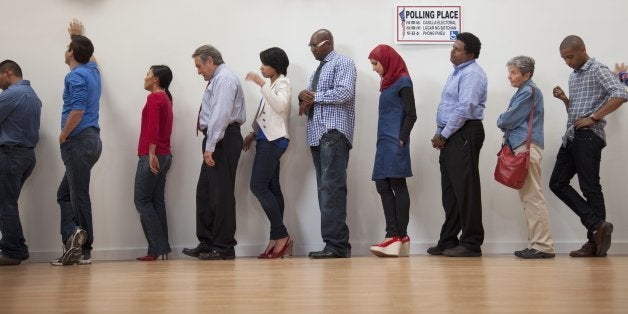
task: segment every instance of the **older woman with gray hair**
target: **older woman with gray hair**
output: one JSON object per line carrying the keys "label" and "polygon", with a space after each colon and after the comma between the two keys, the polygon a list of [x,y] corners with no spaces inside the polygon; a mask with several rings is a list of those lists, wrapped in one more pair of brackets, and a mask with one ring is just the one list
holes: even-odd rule
{"label": "older woman with gray hair", "polygon": [[523,153],[527,150],[526,143],[530,111],[534,109],[530,149],[530,160],[529,171],[523,187],[518,192],[527,220],[529,244],[527,248],[513,253],[518,257],[527,259],[534,258],[551,258],[555,256],[547,206],[542,192],[540,166],[543,153],[544,138],[543,134],[544,112],[543,95],[531,78],[534,72],[535,60],[526,56],[517,56],[507,62],[508,76],[511,86],[518,89],[512,97],[506,111],[500,115],[497,121],[497,125],[504,133],[504,140],[512,149],[515,154]]}

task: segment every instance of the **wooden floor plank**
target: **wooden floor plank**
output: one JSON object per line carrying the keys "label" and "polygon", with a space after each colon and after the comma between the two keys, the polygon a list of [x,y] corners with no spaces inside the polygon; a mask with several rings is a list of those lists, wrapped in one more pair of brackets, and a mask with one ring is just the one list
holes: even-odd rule
{"label": "wooden floor plank", "polygon": [[0,313],[250,313],[440,313],[628,313],[628,256],[613,256],[605,258],[573,258],[563,255],[547,260],[523,260],[504,255],[496,255],[479,258],[451,258],[419,255],[408,258],[383,259],[372,257],[356,257],[348,259],[322,260],[295,258],[280,260],[263,260],[240,258],[233,261],[202,261],[189,259],[149,262],[97,262],[88,266],[55,267],[42,263],[25,263],[18,266],[0,267]]}

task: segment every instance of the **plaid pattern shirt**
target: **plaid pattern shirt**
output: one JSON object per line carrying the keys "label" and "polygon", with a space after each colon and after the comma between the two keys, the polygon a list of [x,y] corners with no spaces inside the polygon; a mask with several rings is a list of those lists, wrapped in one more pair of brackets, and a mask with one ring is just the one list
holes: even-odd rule
{"label": "plaid pattern shirt", "polygon": [[[357,74],[355,66],[352,59],[332,51],[324,59],[325,63],[321,70],[319,80],[316,89],[312,117],[307,120],[307,141],[309,146],[319,146],[321,137],[329,131],[335,129],[342,133],[350,143],[352,143],[355,120],[355,90]],[[309,86],[311,86],[313,77],[312,75]]]}
{"label": "plaid pattern shirt", "polygon": [[[568,118],[567,123],[567,129],[563,139],[563,147],[569,140],[573,140],[575,131],[574,123],[577,119],[590,116],[604,105],[611,98],[621,98],[628,99],[628,94],[617,77],[603,64],[591,58],[579,69],[572,72],[569,78],[569,105],[567,109]],[[588,127],[606,143],[606,140],[604,128],[606,124],[606,120],[602,119],[598,122]]]}

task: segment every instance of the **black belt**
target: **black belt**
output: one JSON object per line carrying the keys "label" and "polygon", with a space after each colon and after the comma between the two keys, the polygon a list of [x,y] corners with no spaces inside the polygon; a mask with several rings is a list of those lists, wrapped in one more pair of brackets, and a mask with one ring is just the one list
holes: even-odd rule
{"label": "black belt", "polygon": [[[241,124],[237,122],[234,122],[230,124],[226,127],[239,127]],[[199,130],[202,132],[205,137],[207,134],[207,128]]]}

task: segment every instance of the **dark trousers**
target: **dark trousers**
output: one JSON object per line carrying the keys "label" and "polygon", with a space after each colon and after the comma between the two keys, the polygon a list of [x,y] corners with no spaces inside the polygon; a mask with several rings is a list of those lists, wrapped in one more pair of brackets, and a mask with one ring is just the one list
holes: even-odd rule
{"label": "dark trousers", "polygon": [[[441,151],[439,159],[441,174],[442,202],[445,212],[445,221],[441,230],[438,246],[445,249],[461,245],[470,250],[480,251],[484,236],[484,231],[482,221],[482,212],[480,179],[478,164],[480,152],[485,136],[482,122],[478,120],[469,120],[447,140],[445,147]],[[457,238],[460,232],[460,239]]]}
{"label": "dark trousers", "polygon": [[325,249],[342,256],[350,256],[351,252],[351,246],[349,242],[349,231],[346,221],[347,189],[346,181],[347,177],[346,173],[351,145],[342,133],[336,130],[332,130],[322,136],[319,146],[311,146],[312,157],[316,170],[319,206],[321,214],[321,232],[323,240],[326,244]]}
{"label": "dark trousers", "polygon": [[[601,221],[606,219],[606,211],[599,174],[600,168],[601,152],[605,145],[604,141],[591,130],[576,130],[573,140],[567,142],[566,146],[561,146],[557,155],[556,162],[550,180],[550,188],[554,194],[579,216],[581,223],[588,229],[587,236],[591,241],[593,232]],[[577,173],[578,181],[583,197],[570,185],[570,181]]]}
{"label": "dark trousers", "polygon": [[375,182],[377,191],[380,195],[386,222],[386,238],[399,237],[403,237],[407,235],[407,228],[409,221],[409,216],[410,200],[405,178],[385,178],[387,179],[376,180]]}
{"label": "dark trousers", "polygon": [[33,148],[28,148],[17,146],[0,146],[0,231],[2,238],[0,241],[0,249],[4,255],[14,259],[26,260],[29,256],[28,246],[26,246],[18,210],[18,200],[23,184],[30,175],[35,165],[36,161]]}
{"label": "dark trousers", "polygon": [[102,145],[99,134],[99,130],[95,128],[88,128],[68,139],[60,146],[61,150],[61,156],[65,166],[66,170],[57,192],[57,201],[60,207],[61,213],[61,233],[64,244],[73,233],[79,226],[87,232],[87,239],[82,248],[84,253],[88,253],[92,251],[93,237],[92,210],[89,189],[92,168],[98,160],[102,151]]}
{"label": "dark trousers", "polygon": [[142,227],[148,243],[148,247],[147,254],[151,256],[159,256],[165,254],[170,253],[171,249],[168,240],[168,229],[165,198],[166,175],[171,165],[172,157],[170,154],[157,156],[160,167],[158,174],[153,174],[150,168],[148,155],[140,156],[138,161],[135,179],[134,190],[134,203],[139,214]]}
{"label": "dark trousers", "polygon": [[270,222],[270,239],[275,240],[287,237],[288,233],[283,221],[284,209],[284,200],[279,180],[280,168],[280,158],[286,150],[266,140],[258,140],[256,146],[256,152],[253,164],[250,185],[250,189],[259,201]]}
{"label": "dark trousers", "polygon": [[[226,129],[223,139],[217,143],[212,156],[216,164],[210,168],[203,160],[198,181],[196,195],[196,235],[202,245],[220,251],[232,250],[237,243],[234,237],[236,229],[236,204],[234,195],[236,171],[243,144],[243,139],[240,132],[240,125],[231,123]],[[205,153],[206,135],[201,150]]]}

